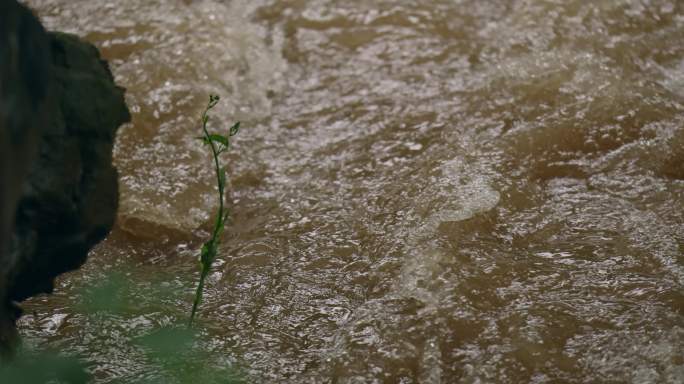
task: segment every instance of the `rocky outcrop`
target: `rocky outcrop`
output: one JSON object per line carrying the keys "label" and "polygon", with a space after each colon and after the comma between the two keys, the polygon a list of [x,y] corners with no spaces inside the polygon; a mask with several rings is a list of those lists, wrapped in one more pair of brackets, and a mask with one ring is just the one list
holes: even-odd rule
{"label": "rocky outcrop", "polygon": [[13,273],[16,261],[17,252],[10,252],[10,246],[15,219],[16,208],[21,195],[23,183],[38,151],[38,142],[42,128],[46,125],[49,106],[48,95],[50,71],[49,38],[39,22],[24,8],[19,6],[13,1],[0,0],[0,350],[12,343],[14,337],[13,326],[15,312],[8,304],[10,280],[14,278]]}
{"label": "rocky outcrop", "polygon": [[17,314],[13,304],[38,293],[51,292],[54,278],[60,274],[79,267],[86,259],[88,251],[106,236],[114,222],[118,200],[117,173],[110,161],[116,129],[130,118],[123,96],[123,90],[115,85],[107,64],[100,57],[96,48],[74,36],[57,33],[46,33],[32,14],[14,1],[0,0],[0,162],[0,205],[2,222],[0,232],[0,345],[9,346],[14,334],[13,327]]}

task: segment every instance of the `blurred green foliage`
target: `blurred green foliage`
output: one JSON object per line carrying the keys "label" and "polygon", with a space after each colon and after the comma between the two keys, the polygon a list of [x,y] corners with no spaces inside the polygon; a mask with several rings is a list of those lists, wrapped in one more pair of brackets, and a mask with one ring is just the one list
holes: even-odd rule
{"label": "blurred green foliage", "polygon": [[[228,384],[245,383],[244,378],[232,367],[217,366],[215,357],[201,345],[201,329],[187,327],[183,322],[161,326],[152,326],[141,333],[139,329],[130,331],[119,340],[126,340],[125,350],[131,348],[139,352],[146,360],[148,365],[154,367],[154,372],[140,379],[117,381],[113,383],[154,384]],[[108,329],[97,329],[108,327],[112,323],[97,321],[103,317],[121,320],[137,316],[142,313],[151,313],[147,303],[163,300],[179,300],[183,292],[160,284],[147,284],[143,287],[136,284],[123,273],[112,273],[95,284],[85,287],[82,291],[80,304],[75,307],[76,311],[93,319],[91,323],[97,325],[88,331],[98,337],[107,333]],[[11,362],[0,365],[0,384],[84,384],[94,382],[87,363],[76,357],[63,355],[54,351],[32,351],[26,348],[19,351]],[[176,318],[182,319],[182,312],[180,308]]]}
{"label": "blurred green foliage", "polygon": [[0,365],[0,382],[4,384],[42,384],[49,383],[80,384],[87,383],[91,380],[91,376],[88,372],[84,364],[77,359],[60,356],[56,353],[44,352],[38,353],[25,350],[21,350],[11,362]]}

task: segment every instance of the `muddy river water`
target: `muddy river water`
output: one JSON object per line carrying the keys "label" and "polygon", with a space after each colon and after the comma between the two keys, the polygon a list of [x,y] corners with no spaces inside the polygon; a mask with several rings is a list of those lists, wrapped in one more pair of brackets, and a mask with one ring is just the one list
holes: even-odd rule
{"label": "muddy river water", "polygon": [[[85,356],[98,383],[123,382],[153,374],[155,369],[129,342],[133,334],[187,318],[197,275],[197,249],[209,232],[215,201],[210,164],[197,140],[197,118],[210,92],[224,96],[214,116],[244,123],[229,156],[231,221],[200,314],[203,342],[218,364],[241,366],[252,382],[264,383],[684,383],[684,3],[676,0],[384,0],[362,1],[322,0],[29,0],[48,28],[76,33],[99,47],[126,93],[134,121],[120,129],[114,158],[120,172],[121,206],[115,230],[93,253],[84,268],[61,279],[54,295],[29,301],[20,328],[27,342]],[[137,313],[94,317],[78,309],[83,287],[114,271],[122,271],[132,286],[160,285],[182,294],[153,300],[139,293]]]}

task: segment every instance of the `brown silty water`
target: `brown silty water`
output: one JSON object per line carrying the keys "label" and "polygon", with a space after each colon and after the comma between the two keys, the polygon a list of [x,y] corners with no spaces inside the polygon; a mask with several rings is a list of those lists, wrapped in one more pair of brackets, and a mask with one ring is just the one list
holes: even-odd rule
{"label": "brown silty water", "polygon": [[[153,375],[154,367],[126,342],[129,336],[186,317],[197,275],[196,250],[209,231],[215,196],[208,159],[194,138],[198,133],[197,117],[211,92],[224,96],[215,116],[244,122],[230,155],[232,219],[201,310],[205,347],[219,357],[216,364],[241,364],[255,383],[681,383],[684,379],[684,3],[677,1],[515,1],[319,0],[197,1],[125,0],[117,1],[29,0],[49,28],[73,32],[96,44],[110,62],[117,82],[126,88],[134,122],[120,130],[114,159],[120,171],[121,207],[117,226],[82,270],[61,279],[54,295],[29,301],[20,329],[27,341],[85,355],[99,383]],[[77,310],[81,287],[121,267],[140,285],[156,283],[185,293],[182,298],[146,302],[143,313],[94,319]],[[98,320],[107,331],[93,331]]]}

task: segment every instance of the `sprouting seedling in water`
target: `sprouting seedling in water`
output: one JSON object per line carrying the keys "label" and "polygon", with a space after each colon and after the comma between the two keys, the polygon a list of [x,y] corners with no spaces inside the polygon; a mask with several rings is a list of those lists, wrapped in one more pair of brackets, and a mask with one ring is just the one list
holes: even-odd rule
{"label": "sprouting seedling in water", "polygon": [[202,245],[200,256],[200,276],[189,321],[189,326],[192,326],[199,305],[202,299],[205,281],[210,271],[211,266],[216,256],[218,247],[223,230],[229,214],[229,209],[224,207],[224,199],[226,183],[226,171],[225,166],[221,166],[219,160],[220,155],[228,150],[230,146],[230,138],[234,136],[238,133],[240,126],[240,121],[231,126],[227,135],[209,133],[207,126],[209,119],[208,112],[217,105],[220,99],[219,95],[210,95],[208,104],[201,117],[203,136],[197,138],[210,148],[213,159],[218,191],[219,208],[217,212],[214,227],[210,239]]}

